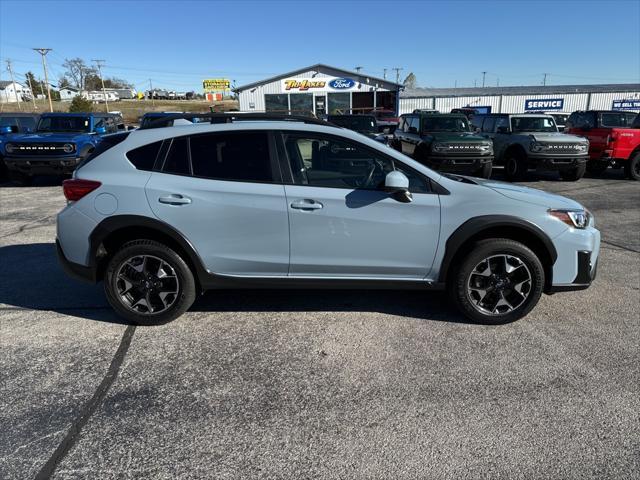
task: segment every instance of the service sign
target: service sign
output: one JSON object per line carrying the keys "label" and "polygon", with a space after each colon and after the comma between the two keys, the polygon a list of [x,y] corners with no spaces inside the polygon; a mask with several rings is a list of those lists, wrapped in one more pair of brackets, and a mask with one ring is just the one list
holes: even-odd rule
{"label": "service sign", "polygon": [[525,111],[538,111],[557,110],[561,111],[564,107],[564,98],[556,98],[554,99],[529,99],[525,100]]}
{"label": "service sign", "polygon": [[351,78],[337,77],[329,77],[327,78],[299,78],[285,79],[281,81],[281,88],[282,92],[290,92],[294,93],[303,92],[327,92],[350,91],[357,87],[357,82]]}
{"label": "service sign", "polygon": [[203,82],[203,88],[204,92],[215,92],[226,91],[230,90],[230,80],[226,79],[204,79]]}
{"label": "service sign", "polygon": [[624,100],[613,100],[612,105],[612,110],[640,110],[640,99],[628,99]]}

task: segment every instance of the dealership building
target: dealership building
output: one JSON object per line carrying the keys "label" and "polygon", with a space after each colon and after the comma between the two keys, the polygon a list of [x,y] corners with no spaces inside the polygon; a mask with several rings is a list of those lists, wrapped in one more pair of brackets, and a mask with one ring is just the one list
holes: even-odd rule
{"label": "dealership building", "polygon": [[316,64],[236,88],[241,111],[270,112],[288,112],[302,114],[312,112],[317,115],[340,112],[342,113],[364,111],[374,108],[381,108],[397,111],[401,85],[385,79],[374,77],[361,72],[354,72],[322,64]]}
{"label": "dealership building", "polygon": [[594,85],[528,86],[508,87],[460,88],[406,88],[400,93],[399,113],[409,113],[416,109],[432,109],[442,112],[449,112],[454,108],[472,107],[483,113],[520,113],[530,111],[543,111],[572,112],[578,110],[621,110],[640,111],[640,84],[602,84]]}

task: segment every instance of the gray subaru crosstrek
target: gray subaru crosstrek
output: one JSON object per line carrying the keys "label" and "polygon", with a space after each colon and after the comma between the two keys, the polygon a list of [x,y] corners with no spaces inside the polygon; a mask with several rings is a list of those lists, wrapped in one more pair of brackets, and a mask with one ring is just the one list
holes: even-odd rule
{"label": "gray subaru crosstrek", "polygon": [[358,133],[314,119],[245,114],[236,116],[210,115],[211,123],[137,130],[108,136],[63,185],[68,204],[57,217],[57,251],[66,272],[91,282],[103,280],[107,299],[119,315],[135,323],[149,325],[171,321],[189,309],[197,294],[209,289],[250,287],[446,289],[461,312],[476,322],[495,324],[513,321],[528,314],[543,294],[587,288],[595,277],[600,241],[592,216],[581,204],[564,197],[494,181],[437,173],[412,159]]}

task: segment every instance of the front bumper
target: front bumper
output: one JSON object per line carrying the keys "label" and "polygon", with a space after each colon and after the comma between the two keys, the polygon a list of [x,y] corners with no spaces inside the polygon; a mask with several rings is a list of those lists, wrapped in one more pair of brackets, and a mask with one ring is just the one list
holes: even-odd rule
{"label": "front bumper", "polygon": [[4,157],[4,161],[8,169],[12,171],[16,171],[28,175],[52,175],[69,174],[73,172],[82,159],[76,156],[56,156],[49,157],[45,156],[35,157],[24,157]]}
{"label": "front bumper", "polygon": [[67,259],[57,238],[56,239],[56,251],[58,259],[65,273],[73,278],[89,283],[96,284],[96,268],[92,266],[85,266],[71,261]]}
{"label": "front bumper", "polygon": [[569,229],[553,240],[558,252],[558,257],[553,267],[553,282],[547,293],[554,293],[564,291],[582,290],[588,288],[596,277],[599,256],[600,242],[600,232],[591,226],[583,230]]}
{"label": "front bumper", "polygon": [[529,163],[538,170],[552,170],[556,171],[572,169],[586,163],[589,159],[588,154],[577,156],[554,156],[529,154]]}
{"label": "front bumper", "polygon": [[494,157],[489,155],[485,156],[434,156],[432,155],[425,159],[424,163],[429,167],[435,170],[449,172],[474,172],[480,169],[485,165],[493,162]]}

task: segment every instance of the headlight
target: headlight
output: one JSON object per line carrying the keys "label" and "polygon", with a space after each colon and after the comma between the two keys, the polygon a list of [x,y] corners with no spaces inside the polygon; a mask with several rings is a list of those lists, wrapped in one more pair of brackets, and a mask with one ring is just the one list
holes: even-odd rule
{"label": "headlight", "polygon": [[63,145],[63,151],[66,153],[72,153],[75,149],[75,145],[70,143],[67,143]]}
{"label": "headlight", "polygon": [[579,144],[578,146],[577,144],[576,150],[583,153],[588,151],[588,144]]}
{"label": "headlight", "polygon": [[546,144],[533,141],[530,145],[530,150],[533,152],[541,152],[545,150],[546,148]]}
{"label": "headlight", "polygon": [[585,229],[589,225],[591,216],[590,212],[586,209],[582,210],[573,210],[551,209],[547,211],[551,216],[574,228],[581,229]]}
{"label": "headlight", "polygon": [[493,153],[493,144],[491,143],[489,144],[483,144],[480,146],[480,150],[483,152],[488,152]]}
{"label": "headlight", "polygon": [[15,149],[15,147],[13,144],[9,143],[8,142],[5,146],[5,151],[8,153],[13,153]]}

